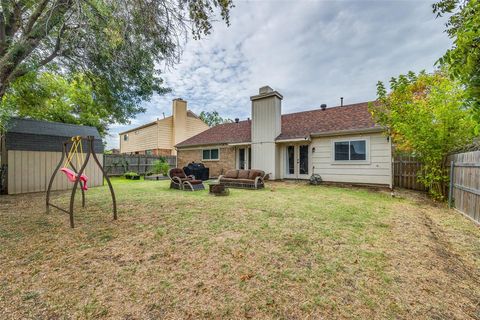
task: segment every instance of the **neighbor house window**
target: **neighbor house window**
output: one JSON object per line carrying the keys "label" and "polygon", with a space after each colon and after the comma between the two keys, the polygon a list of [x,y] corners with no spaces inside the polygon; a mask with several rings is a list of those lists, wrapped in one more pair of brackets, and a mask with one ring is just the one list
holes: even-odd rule
{"label": "neighbor house window", "polygon": [[219,160],[219,149],[217,148],[215,149],[204,149],[203,152],[203,160]]}
{"label": "neighbor house window", "polygon": [[125,134],[123,137],[124,142],[125,141],[128,141],[128,134]]}
{"label": "neighbor house window", "polygon": [[334,161],[362,161],[367,160],[366,153],[366,140],[353,140],[351,141],[340,141],[334,142]]}

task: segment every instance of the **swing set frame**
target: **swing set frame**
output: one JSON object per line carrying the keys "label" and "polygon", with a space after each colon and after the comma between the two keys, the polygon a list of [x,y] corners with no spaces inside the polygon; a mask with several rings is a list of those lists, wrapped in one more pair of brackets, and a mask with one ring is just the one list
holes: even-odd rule
{"label": "swing set frame", "polygon": [[[46,213],[50,213],[50,206],[68,214],[69,214],[71,228],[74,228],[74,202],[77,189],[80,183],[82,198],[82,207],[85,208],[85,191],[82,184],[81,177],[84,172],[90,158],[91,156],[100,169],[109,187],[113,206],[113,219],[117,221],[117,213],[115,192],[108,176],[105,172],[94,151],[94,144],[95,136],[76,136],[63,143],[61,158],[51,177],[46,194]],[[69,210],[60,207],[50,202],[51,189],[56,175],[62,166],[65,157],[67,157],[67,162],[64,164],[69,164],[72,168],[76,175],[76,178],[71,192]],[[71,162],[73,155],[71,152],[74,147],[78,157],[77,148],[79,142],[81,151],[83,151],[82,146],[84,140],[87,144],[87,153],[82,165],[81,166],[79,172]],[[67,147],[71,145],[70,149]]]}

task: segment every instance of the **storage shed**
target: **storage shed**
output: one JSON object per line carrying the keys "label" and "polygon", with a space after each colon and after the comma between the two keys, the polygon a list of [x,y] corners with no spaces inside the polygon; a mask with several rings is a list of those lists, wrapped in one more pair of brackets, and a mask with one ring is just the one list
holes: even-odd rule
{"label": "storage shed", "polygon": [[[61,158],[63,143],[74,136],[95,136],[94,150],[103,166],[103,143],[98,131],[95,127],[68,124],[27,119],[14,118],[9,124],[6,132],[0,138],[0,191],[4,194],[15,194],[45,191],[48,185],[51,176]],[[84,173],[89,177],[89,187],[103,185],[103,176],[101,171],[91,158]],[[52,190],[64,190],[71,189],[73,184],[69,182],[62,172],[58,172],[53,183]],[[88,152],[84,143],[84,153]]]}

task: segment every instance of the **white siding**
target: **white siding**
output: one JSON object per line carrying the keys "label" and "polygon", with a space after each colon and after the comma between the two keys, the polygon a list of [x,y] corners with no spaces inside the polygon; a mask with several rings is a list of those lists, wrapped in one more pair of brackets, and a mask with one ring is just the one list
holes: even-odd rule
{"label": "white siding", "polygon": [[268,96],[259,98],[252,99],[252,124],[251,129],[252,145],[252,169],[260,169],[270,174],[270,180],[278,179],[279,175],[279,149],[275,142],[276,137],[281,133],[281,100],[274,92]]}
{"label": "white siding", "polygon": [[271,96],[269,97],[252,101],[252,142],[256,143],[263,142],[273,142],[281,132],[281,100],[275,96]]}
{"label": "white siding", "polygon": [[[378,184],[391,186],[392,180],[391,142],[387,141],[387,137],[381,133],[349,136],[329,137],[315,138],[311,141],[310,152],[315,148],[315,152],[311,154],[311,158],[312,172],[321,176],[324,181],[352,183]],[[367,140],[367,160],[363,163],[338,163],[333,160],[333,142],[341,140],[361,139],[364,138]]]}

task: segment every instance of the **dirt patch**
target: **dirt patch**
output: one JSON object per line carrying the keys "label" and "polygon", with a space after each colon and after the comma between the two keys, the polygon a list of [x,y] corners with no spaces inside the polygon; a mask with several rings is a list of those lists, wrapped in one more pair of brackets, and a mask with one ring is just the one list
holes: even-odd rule
{"label": "dirt patch", "polygon": [[385,243],[390,262],[388,273],[392,276],[395,286],[394,296],[400,306],[404,306],[403,313],[415,318],[429,314],[432,319],[480,319],[480,272],[476,265],[476,261],[470,256],[460,251],[453,245],[451,236],[444,231],[444,227],[438,224],[431,212],[440,210],[421,201],[422,207],[405,204],[397,204],[396,215],[391,217],[391,233]]}

